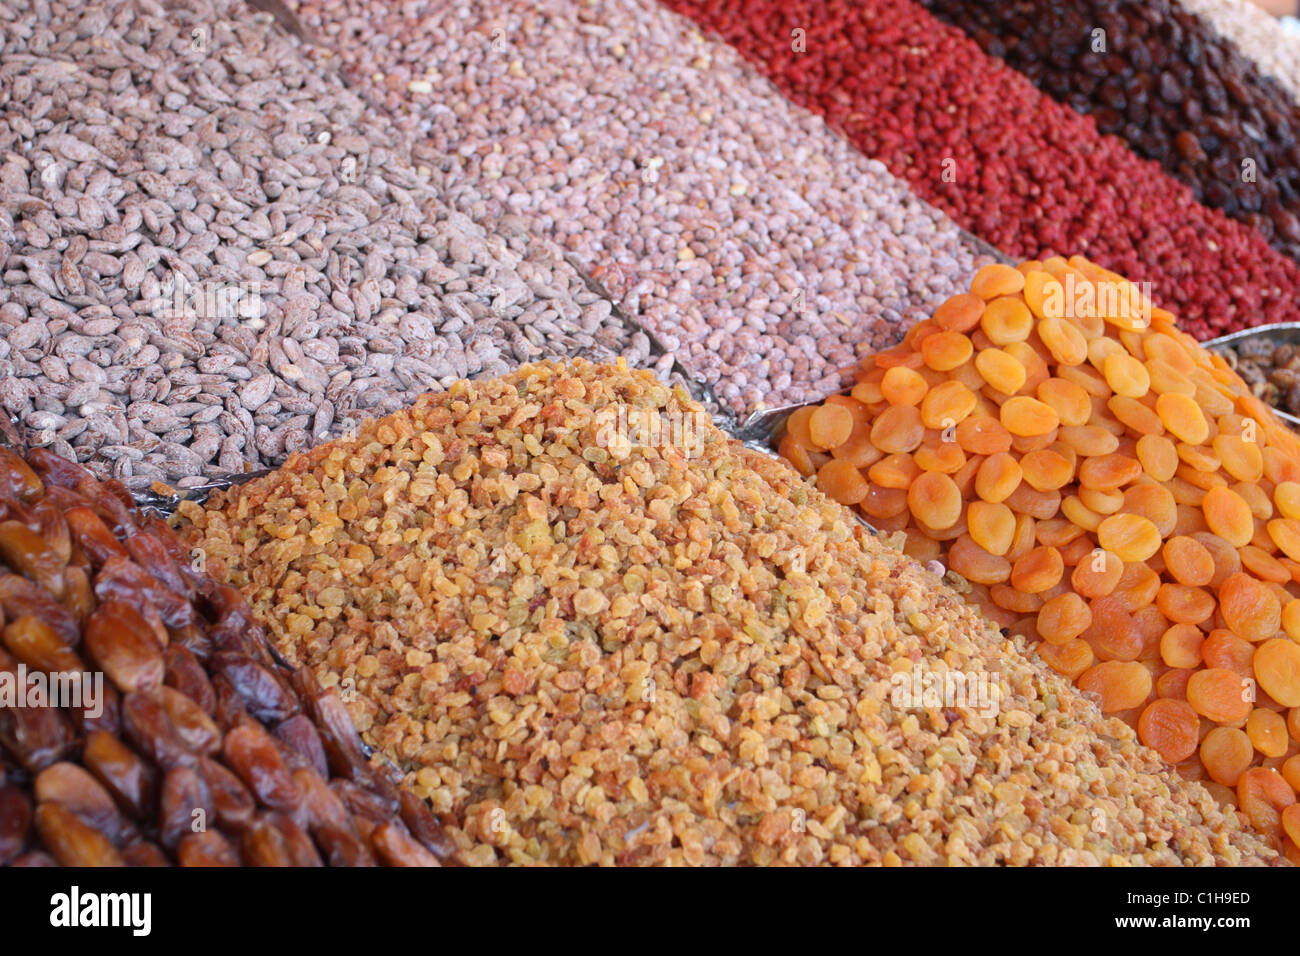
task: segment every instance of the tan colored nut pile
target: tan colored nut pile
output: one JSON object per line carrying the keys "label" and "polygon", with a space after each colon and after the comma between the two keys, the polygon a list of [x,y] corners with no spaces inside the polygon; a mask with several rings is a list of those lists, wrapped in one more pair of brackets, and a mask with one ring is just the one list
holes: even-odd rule
{"label": "tan colored nut pile", "polygon": [[[216,574],[241,588],[286,655],[353,693],[350,708],[364,736],[404,766],[407,786],[428,799],[473,861],[484,863],[1240,863],[1278,859],[1199,786],[1170,775],[1122,722],[1106,719],[1064,680],[1027,659],[1024,643],[1001,635],[926,570],[868,535],[848,511],[807,486],[792,469],[732,443],[707,423],[689,460],[666,428],[655,445],[620,446],[603,431],[621,403],[682,423],[699,407],[642,373],[580,363],[532,365],[495,381],[466,382],[362,428],[359,436],[295,456],[279,471],[182,511],[182,523]],[[966,707],[894,708],[892,673],[1000,671],[1001,707],[987,718]]]}

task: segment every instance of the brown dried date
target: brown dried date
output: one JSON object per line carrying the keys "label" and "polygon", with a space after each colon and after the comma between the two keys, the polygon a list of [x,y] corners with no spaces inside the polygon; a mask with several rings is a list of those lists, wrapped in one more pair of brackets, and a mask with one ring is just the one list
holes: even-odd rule
{"label": "brown dried date", "polygon": [[230,728],[253,720],[248,714],[243,701],[227,679],[222,675],[216,674],[211,680],[216,698],[216,718],[219,726],[227,732]]}
{"label": "brown dried date", "polygon": [[68,672],[77,673],[87,670],[85,664],[74,650],[40,618],[30,615],[20,615],[4,625],[3,638],[5,647],[20,661],[26,664],[28,668],[46,673]]}
{"label": "brown dried date", "polygon": [[237,867],[241,864],[238,851],[224,836],[213,830],[187,833],[181,840],[177,848],[177,860],[182,867]]}
{"label": "brown dried date", "polygon": [[216,724],[196,703],[178,691],[164,686],[160,691],[164,707],[173,725],[190,750],[196,754],[211,755],[219,751],[221,746],[221,733]]}
{"label": "brown dried date", "polygon": [[206,672],[192,651],[185,647],[174,644],[169,645],[164,653],[165,673],[165,684],[188,697],[206,713],[211,716],[217,713],[217,702],[216,693]]}
{"label": "brown dried date", "polygon": [[154,843],[142,840],[131,844],[122,851],[122,857],[127,866],[134,867],[171,867],[172,863],[163,850]]}
{"label": "brown dried date", "polygon": [[129,537],[126,541],[127,550],[138,565],[177,594],[191,597],[191,592],[176,563],[156,536],[146,532],[139,532]]}
{"label": "brown dried date", "polygon": [[278,811],[271,811],[264,814],[264,818],[281,832],[292,861],[291,865],[297,867],[320,867],[324,865],[319,853],[308,834],[287,814]]}
{"label": "brown dried date", "polygon": [[100,482],[88,473],[73,489],[83,496],[110,528],[114,534],[121,539],[125,539],[138,530],[133,513],[131,500],[129,494],[120,483],[110,480]]}
{"label": "brown dried date", "polygon": [[34,783],[35,800],[40,804],[57,803],[76,813],[115,843],[122,843],[130,829],[127,822],[121,815],[113,798],[94,776],[76,764],[64,761],[48,767],[37,776]]}
{"label": "brown dried date", "polygon": [[440,866],[438,859],[429,851],[419,844],[401,824],[391,820],[377,825],[371,837],[371,844],[380,860],[391,866],[418,867],[435,867]]}
{"label": "brown dried date", "polygon": [[210,790],[204,778],[194,767],[178,766],[168,772],[163,783],[158,820],[159,841],[169,849],[174,849],[185,834],[206,829],[215,821],[217,814]]}
{"label": "brown dried date", "polygon": [[22,790],[14,785],[0,787],[0,866],[8,864],[19,856],[24,848],[32,820],[32,805]]}
{"label": "brown dried date", "polygon": [[349,830],[351,816],[341,800],[328,786],[323,778],[307,768],[301,767],[293,771],[292,776],[297,783],[303,796],[302,809],[306,824],[313,833],[324,827],[331,827]]}
{"label": "brown dried date", "polygon": [[78,622],[84,623],[95,608],[95,600],[89,574],[84,568],[70,564],[63,572],[64,584],[63,604]]}
{"label": "brown dried date", "polygon": [[329,787],[343,802],[353,816],[363,818],[376,823],[383,822],[395,816],[399,810],[398,800],[395,795],[390,799],[386,799],[371,791],[364,789],[351,780],[336,777],[329,782]]}
{"label": "brown dried date", "polygon": [[53,501],[47,498],[42,498],[33,505],[32,512],[41,538],[59,560],[61,566],[66,566],[72,554],[70,533],[62,513]]}
{"label": "brown dried date", "polygon": [[67,645],[74,646],[79,642],[81,634],[78,620],[55,597],[41,587],[22,576],[0,571],[0,606],[8,620],[24,615],[31,615],[39,618],[54,630]]}
{"label": "brown dried date", "polygon": [[59,866],[59,862],[45,852],[33,850],[14,860],[10,865],[15,868],[49,867],[51,868]]}
{"label": "brown dried date", "polygon": [[[33,475],[38,474],[47,485],[72,489],[91,473],[85,468],[44,447],[29,449],[26,453],[30,466],[29,470],[34,469]],[[54,489],[47,487],[47,494]]]}
{"label": "brown dried date", "polygon": [[29,578],[53,596],[61,597],[63,593],[63,568],[66,563],[45,541],[41,536],[23,523],[14,520],[0,521],[0,560],[17,572]]}
{"label": "brown dried date", "polygon": [[38,806],[35,813],[35,822],[42,844],[61,865],[98,867],[105,866],[124,866],[125,862],[108,838],[72,811],[56,803],[46,803]]}
{"label": "brown dried date", "polygon": [[150,690],[162,685],[165,669],[161,651],[152,628],[136,609],[123,601],[113,599],[102,602],[88,620],[85,627],[85,647],[92,660],[98,664],[118,688],[125,693]]}
{"label": "brown dried date", "polygon": [[247,723],[228,731],[223,746],[226,761],[262,804],[272,809],[291,810],[300,803],[302,796],[282,758],[276,743],[260,724]]}
{"label": "brown dried date", "polygon": [[218,825],[224,829],[236,831],[243,828],[252,818],[256,808],[255,800],[237,776],[229,768],[207,757],[199,759],[199,768],[209,788],[215,810]]}
{"label": "brown dried date", "polygon": [[344,828],[328,825],[315,832],[316,841],[323,853],[329,866],[334,867],[372,867],[378,865],[373,852],[350,827]]}
{"label": "brown dried date", "polygon": [[33,500],[41,495],[44,489],[44,484],[33,469],[20,457],[8,448],[0,448],[0,494],[28,501]]}
{"label": "brown dried date", "polygon": [[98,515],[89,507],[84,505],[67,509],[64,513],[64,519],[69,531],[72,541],[90,560],[94,568],[99,568],[112,557],[129,558],[129,554]]}
{"label": "brown dried date", "polygon": [[301,713],[277,724],[274,730],[275,736],[284,743],[322,777],[329,777],[328,766],[323,746],[318,733],[308,717]]}
{"label": "brown dried date", "polygon": [[61,711],[48,707],[0,707],[0,747],[9,752],[25,770],[34,774],[59,761],[71,750],[74,740],[72,729]]}
{"label": "brown dried date", "polygon": [[400,790],[400,815],[413,837],[438,858],[445,861],[451,858],[457,853],[458,847],[434,816],[427,803],[407,790]]}
{"label": "brown dried date", "polygon": [[99,570],[94,579],[94,592],[99,601],[118,600],[129,603],[147,602],[158,611],[167,627],[178,628],[197,623],[197,618],[193,606],[183,597],[171,591],[157,579],[126,557],[110,557]]}
{"label": "brown dried date", "polygon": [[330,768],[336,774],[350,779],[366,771],[367,760],[359,737],[344,704],[333,689],[326,690],[322,688],[314,675],[306,668],[300,668],[296,675],[303,689],[309,714],[319,731]]}
{"label": "brown dried date", "polygon": [[297,711],[297,705],[288,686],[269,670],[246,655],[230,651],[219,651],[210,658],[210,667],[228,680],[233,688],[239,695],[249,713],[260,721],[271,722],[285,720]]}
{"label": "brown dried date", "polygon": [[170,720],[158,693],[139,692],[126,694],[122,702],[124,734],[137,751],[165,770],[176,766],[194,764],[196,758]]}
{"label": "brown dried date", "polygon": [[108,732],[98,731],[87,736],[83,754],[83,762],[115,798],[118,804],[136,819],[143,819],[150,816],[157,797],[157,772],[123,742]]}
{"label": "brown dried date", "polygon": [[263,816],[259,816],[242,832],[241,845],[243,862],[248,866],[271,867],[286,867],[294,865],[292,856],[282,831]]}

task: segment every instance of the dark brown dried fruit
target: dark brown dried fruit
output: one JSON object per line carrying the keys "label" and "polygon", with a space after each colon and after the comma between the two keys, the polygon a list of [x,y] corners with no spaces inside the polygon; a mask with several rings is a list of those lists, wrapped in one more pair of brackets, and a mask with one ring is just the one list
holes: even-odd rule
{"label": "dark brown dried fruit", "polygon": [[456,854],[458,847],[434,817],[427,803],[403,788],[400,792],[400,806],[402,819],[414,838],[441,860],[448,860]]}
{"label": "dark brown dried fruit", "polygon": [[76,764],[64,761],[46,768],[36,778],[34,784],[35,799],[40,804],[57,803],[76,813],[83,819],[106,835],[113,843],[122,843],[129,831],[127,822],[121,815],[110,793],[87,771]]}
{"label": "dark brown dried fruit", "polygon": [[274,735],[310,765],[322,777],[329,777],[328,765],[322,743],[319,735],[308,717],[302,714],[298,714],[277,724],[274,730]]}
{"label": "dark brown dried fruit", "polygon": [[197,754],[210,755],[219,752],[221,745],[221,733],[214,721],[190,698],[170,687],[162,687],[160,691],[164,708],[177,732],[190,750]]}
{"label": "dark brown dried fruit", "polygon": [[129,554],[114,536],[108,527],[92,509],[86,506],[82,506],[69,509],[63,513],[73,543],[91,560],[93,567],[97,569],[114,557],[128,560]]}
{"label": "dark brown dried fruit", "polygon": [[428,867],[440,865],[436,857],[416,841],[400,824],[390,821],[377,826],[371,838],[371,844],[380,860],[392,866]]}
{"label": "dark brown dried fruit", "polygon": [[128,740],[137,751],[165,769],[194,763],[196,758],[169,719],[158,693],[141,692],[128,694],[123,699],[123,728]]}
{"label": "dark brown dried fruit", "polygon": [[253,797],[240,780],[231,770],[214,760],[205,757],[200,760],[199,767],[209,787],[217,817],[217,823],[224,829],[235,831],[242,829],[252,817],[257,807]]}
{"label": "dark brown dried fruit", "polygon": [[209,663],[213,670],[226,678],[240,697],[249,713],[260,721],[271,722],[285,720],[297,711],[297,706],[290,689],[270,671],[252,659],[240,653],[223,650],[213,655]]}
{"label": "dark brown dried fruit", "polygon": [[245,865],[267,867],[285,867],[293,865],[293,858],[282,832],[264,817],[259,817],[251,822],[243,832],[241,840],[242,859]]}
{"label": "dark brown dried fruit", "polygon": [[288,815],[282,812],[272,811],[265,814],[264,818],[281,832],[294,867],[322,867],[323,863],[319,853],[306,832]]}
{"label": "dark brown dried fruit", "polygon": [[238,851],[225,837],[213,830],[187,834],[181,840],[177,849],[177,856],[180,865],[184,867],[237,867],[241,864]]}
{"label": "dark brown dried fruit", "polygon": [[44,488],[43,483],[34,470],[21,458],[10,449],[0,447],[0,495],[30,501],[40,496]]}
{"label": "dark brown dried fruit", "polygon": [[81,639],[79,622],[69,610],[42,588],[21,576],[5,572],[0,574],[0,607],[4,612],[5,618],[10,620],[23,615],[37,616],[48,625],[70,646],[75,646]]}
{"label": "dark brown dried fruit", "polygon": [[185,833],[199,832],[215,824],[217,813],[211,793],[203,776],[194,767],[178,766],[169,771],[163,783],[158,822],[159,839],[164,847],[174,850]]}
{"label": "dark brown dried fruit", "polygon": [[210,716],[215,716],[217,711],[217,697],[212,684],[202,666],[191,650],[174,644],[169,645],[164,653],[165,671],[165,684],[188,697]]}
{"label": "dark brown dried fruit", "polygon": [[34,774],[62,759],[72,748],[74,741],[71,727],[62,712],[52,707],[0,707],[0,747],[6,750],[29,772]]}
{"label": "dark brown dried fruit", "polygon": [[366,867],[376,866],[377,862],[367,843],[363,842],[350,826],[346,828],[327,825],[314,832],[316,841],[322,851],[329,866]]}
{"label": "dark brown dried fruit", "polygon": [[100,731],[89,734],[86,740],[83,756],[84,763],[114,797],[119,805],[138,821],[150,814],[157,795],[157,772],[123,742],[111,734]]}
{"label": "dark brown dried fruit", "polygon": [[24,848],[32,819],[32,804],[22,790],[14,785],[0,787],[0,865],[6,865],[18,857]]}
{"label": "dark brown dried fruit", "polygon": [[35,824],[43,845],[62,866],[124,866],[125,862],[110,841],[101,833],[70,810],[57,803],[39,804],[35,814]]}
{"label": "dark brown dried fruit", "polygon": [[86,622],[84,640],[88,654],[122,692],[149,691],[162,685],[165,669],[161,649],[156,642],[153,630],[134,607],[116,599],[103,601]]}
{"label": "dark brown dried fruit", "polygon": [[150,841],[138,841],[126,847],[122,852],[123,859],[127,866],[134,867],[168,867],[172,865],[171,861],[160,847]]}
{"label": "dark brown dried fruit", "polygon": [[262,804],[272,809],[291,810],[299,804],[302,796],[282,758],[275,742],[260,725],[249,723],[233,729],[227,733],[223,746],[226,761]]}
{"label": "dark brown dried fruit", "polygon": [[196,623],[197,618],[193,607],[186,598],[169,590],[156,578],[141,568],[127,557],[111,557],[100,568],[94,579],[94,593],[100,601],[119,600],[126,603],[136,604],[145,603],[152,605],[161,615],[168,628],[179,628]]}
{"label": "dark brown dried fruit", "polygon": [[56,598],[63,595],[63,568],[66,563],[40,535],[19,521],[0,521],[0,560],[18,573],[24,575]]}
{"label": "dark brown dried fruit", "polygon": [[63,672],[77,673],[86,670],[84,663],[76,652],[64,642],[58,634],[38,617],[31,615],[21,615],[8,622],[4,627],[3,637],[5,645],[18,660],[26,664],[29,669],[46,673]]}

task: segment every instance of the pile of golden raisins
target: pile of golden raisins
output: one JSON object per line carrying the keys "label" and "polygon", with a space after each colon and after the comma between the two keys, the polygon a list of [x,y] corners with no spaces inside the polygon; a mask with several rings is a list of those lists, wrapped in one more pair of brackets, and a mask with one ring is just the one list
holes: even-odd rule
{"label": "pile of golden raisins", "polygon": [[967,292],[950,298],[894,347],[865,359],[852,392],[797,411],[788,421],[778,450],[834,500],[858,508],[878,529],[906,532],[908,553],[923,561],[937,558],[972,584],[971,599],[1006,630],[1037,640],[1037,651],[1049,665],[1098,698],[1100,708],[1133,724],[1143,742],[1246,813],[1256,828],[1271,835],[1291,858],[1300,861],[1300,469],[1300,443],[1227,365],[1177,328],[1172,314],[1152,306],[1139,287],[1079,256],[981,268]]}

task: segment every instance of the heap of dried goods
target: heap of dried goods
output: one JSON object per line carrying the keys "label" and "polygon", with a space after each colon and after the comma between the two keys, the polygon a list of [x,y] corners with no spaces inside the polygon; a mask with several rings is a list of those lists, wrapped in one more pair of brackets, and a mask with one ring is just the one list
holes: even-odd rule
{"label": "heap of dried goods", "polygon": [[464,382],[362,428],[358,436],[294,456],[278,471],[181,509],[187,536],[216,574],[242,590],[284,654],[345,691],[362,734],[403,766],[407,791],[431,801],[470,861],[480,863],[922,863],[1273,862],[1279,855],[1199,785],[1170,774],[1124,723],[1102,716],[1088,700],[905,555],[882,546],[848,511],[802,481],[790,467],[725,439],[686,397],[640,372],[581,363],[529,365],[499,380]]}

